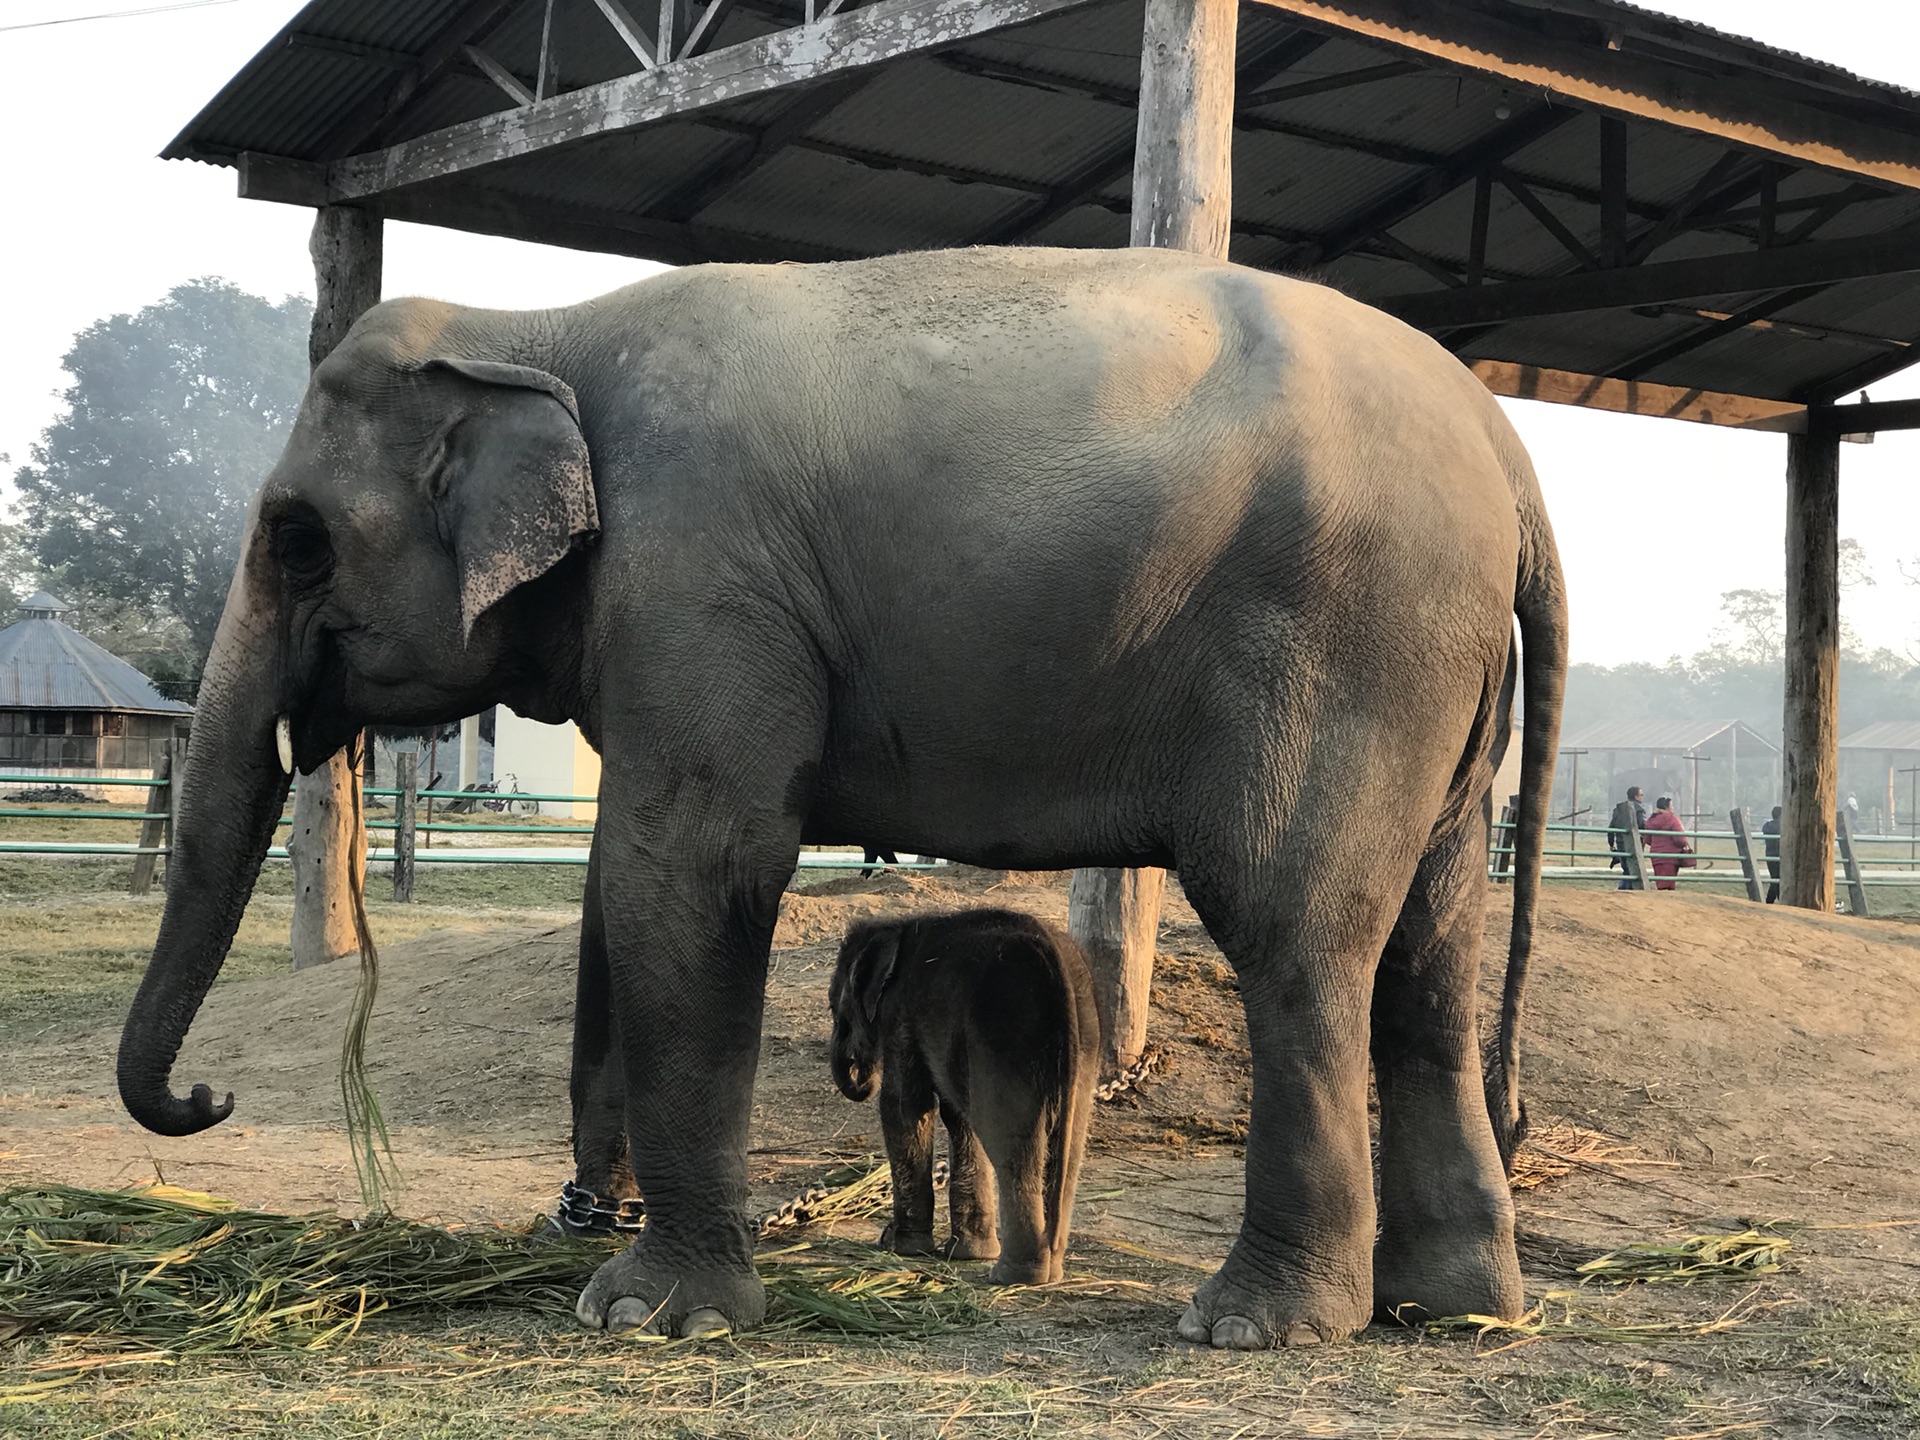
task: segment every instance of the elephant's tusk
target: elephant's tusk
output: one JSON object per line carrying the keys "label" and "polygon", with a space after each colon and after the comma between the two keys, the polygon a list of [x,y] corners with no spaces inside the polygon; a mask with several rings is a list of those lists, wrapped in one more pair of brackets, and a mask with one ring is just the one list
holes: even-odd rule
{"label": "elephant's tusk", "polygon": [[285,774],[292,775],[294,767],[290,723],[289,718],[283,714],[276,721],[275,736],[278,758]]}

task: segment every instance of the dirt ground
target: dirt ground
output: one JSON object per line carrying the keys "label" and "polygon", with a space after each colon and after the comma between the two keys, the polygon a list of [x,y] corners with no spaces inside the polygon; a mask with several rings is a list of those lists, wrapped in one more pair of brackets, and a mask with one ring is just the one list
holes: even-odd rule
{"label": "dirt ground", "polygon": [[[1223,1257],[1238,1223],[1248,1084],[1244,1029],[1230,973],[1183,899],[1171,893],[1161,932],[1151,1035],[1168,1060],[1135,1094],[1097,1109],[1068,1273],[1113,1284],[1026,1306],[987,1339],[928,1342],[922,1351],[837,1352],[878,1409],[807,1408],[797,1381],[766,1378],[755,1399],[712,1400],[645,1434],[866,1434],[1868,1435],[1920,1433],[1920,1317],[1912,1298],[1920,1278],[1920,926],[1764,909],[1732,899],[1548,888],[1530,992],[1525,1086],[1537,1131],[1565,1147],[1565,1121],[1608,1136],[1610,1158],[1589,1147],[1565,1176],[1516,1194],[1530,1296],[1545,1296],[1546,1332],[1457,1338],[1375,1328],[1351,1345],[1278,1357],[1219,1357],[1175,1343],[1172,1324],[1196,1280]],[[234,1118],[201,1136],[169,1141],[137,1129],[120,1111],[111,1080],[117,1025],[44,1036],[9,1056],[0,1097],[0,1176],[111,1187],[152,1175],[270,1209],[352,1208],[358,1197],[341,1130],[336,1068],[354,970],[345,965],[218,985],[175,1067],[176,1087],[200,1080],[238,1092]],[[396,1208],[413,1215],[520,1223],[547,1207],[568,1169],[566,1079],[576,925],[558,914],[551,925],[440,931],[388,947],[369,1051],[406,1184]],[[1006,904],[1065,922],[1065,877],[954,870],[829,881],[787,898],[776,938],[750,1155],[756,1205],[770,1209],[840,1164],[878,1151],[875,1111],[843,1101],[828,1082],[826,985],[839,935],[855,917],[952,906]],[[1613,1292],[1579,1285],[1573,1267],[1611,1247],[1772,1222],[1793,1238],[1786,1273],[1753,1283]],[[1504,954],[1508,891],[1495,890],[1487,954]],[[575,1433],[509,1408],[520,1420],[470,1433]],[[931,1371],[974,1377],[975,1391],[925,1394]],[[459,1354],[536,1343],[480,1330]],[[605,1340],[553,1340],[576,1360]]]}

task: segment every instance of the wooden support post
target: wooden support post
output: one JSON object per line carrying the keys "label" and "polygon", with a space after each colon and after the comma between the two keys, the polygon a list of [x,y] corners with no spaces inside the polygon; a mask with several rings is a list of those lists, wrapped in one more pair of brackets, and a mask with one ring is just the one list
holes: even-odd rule
{"label": "wooden support post", "polygon": [[1182,249],[1225,258],[1231,217],[1231,170],[1238,0],[1146,0],[1132,204],[1131,245]]}
{"label": "wooden support post", "polygon": [[1812,411],[1807,434],[1789,436],[1786,533],[1786,621],[1781,858],[1781,903],[1831,913],[1836,900],[1833,863],[1838,783],[1838,517],[1839,433],[1826,412]]}
{"label": "wooden support post", "polygon": [[1165,878],[1164,870],[1091,869],[1075,871],[1070,887],[1068,927],[1088,955],[1102,1028],[1102,1073],[1115,1073],[1136,1061],[1146,1046],[1152,971]]}
{"label": "wooden support post", "polygon": [[1749,899],[1755,903],[1763,903],[1764,896],[1754,853],[1751,835],[1750,814],[1746,807],[1735,806],[1730,812],[1730,823],[1734,836]]}
{"label": "wooden support post", "polygon": [[1855,916],[1865,917],[1869,914],[1867,898],[1860,868],[1854,848],[1851,821],[1845,809],[1836,813],[1836,833],[1840,856],[1848,890],[1848,910]]}
{"label": "wooden support post", "polygon": [[[295,899],[291,935],[294,968],[299,969],[357,952],[349,886],[365,881],[365,830],[355,824],[357,771],[342,751],[313,773],[296,779],[293,823],[287,845],[295,867]],[[376,212],[344,206],[318,208],[309,246],[316,276],[316,300],[309,344],[310,365],[317,367],[344,337],[355,319],[380,299],[383,245],[382,220]]]}
{"label": "wooden support post", "polygon": [[[1217,258],[1226,257],[1231,221],[1231,172],[1238,0],[1146,0],[1133,187],[1131,245],[1186,249]],[[1133,1064],[1144,1051],[1153,964],[1165,875],[1161,870],[1082,869],[1074,872],[1069,891],[1069,931],[1087,949],[1102,1020],[1102,1071],[1109,1076]]]}
{"label": "wooden support post", "polygon": [[149,893],[158,857],[155,851],[162,844],[166,829],[166,821],[171,812],[170,803],[172,764],[172,745],[170,741],[162,750],[150,777],[159,784],[148,790],[146,810],[148,818],[142,824],[138,842],[141,852],[134,857],[130,886],[130,895],[143,896]]}
{"label": "wooden support post", "polygon": [[418,800],[418,756],[415,750],[396,752],[395,760],[397,796],[395,814],[393,873],[393,899],[399,903],[412,903],[414,889],[415,811]]}

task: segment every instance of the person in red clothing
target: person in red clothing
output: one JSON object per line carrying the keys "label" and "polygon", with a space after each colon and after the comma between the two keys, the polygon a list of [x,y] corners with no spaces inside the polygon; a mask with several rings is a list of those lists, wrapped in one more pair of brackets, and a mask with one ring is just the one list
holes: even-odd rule
{"label": "person in red clothing", "polygon": [[1685,834],[1682,824],[1672,809],[1672,798],[1663,796],[1658,798],[1654,812],[1645,819],[1643,828],[1656,880],[1656,888],[1669,891],[1677,888],[1674,878],[1680,868],[1693,868],[1692,847]]}

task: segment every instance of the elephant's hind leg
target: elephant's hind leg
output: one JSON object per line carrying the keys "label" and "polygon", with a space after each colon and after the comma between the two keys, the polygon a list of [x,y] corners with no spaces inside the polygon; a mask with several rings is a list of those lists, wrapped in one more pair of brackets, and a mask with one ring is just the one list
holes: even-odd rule
{"label": "elephant's hind leg", "polygon": [[604,919],[600,901],[599,848],[597,837],[590,851],[583,901],[570,1085],[576,1185],[606,1200],[627,1200],[640,1194],[629,1160],[621,1065],[613,1033],[613,1005]]}
{"label": "elephant's hind leg", "polygon": [[[1366,1101],[1369,981],[1417,859],[1416,842],[1398,842],[1389,816],[1367,812],[1357,797],[1342,810],[1342,825],[1271,849],[1266,863],[1215,854],[1182,858],[1181,879],[1208,929],[1236,969],[1247,1018],[1253,1076],[1242,1229],[1223,1266],[1200,1286],[1178,1326],[1183,1339],[1225,1348],[1314,1345],[1346,1338],[1367,1324],[1373,1313],[1372,1253],[1375,1213]],[[1330,794],[1314,808],[1340,810]]]}
{"label": "elephant's hind leg", "polygon": [[1524,1309],[1513,1235],[1513,1207],[1484,1098],[1476,1024],[1478,955],[1485,895],[1485,823],[1480,807],[1470,806],[1423,859],[1377,973],[1372,1010],[1372,1049],[1380,1103],[1381,1228],[1374,1259],[1374,1303],[1381,1318],[1479,1314],[1511,1318]]}
{"label": "elephant's hind leg", "polygon": [[977,1135],[959,1111],[944,1099],[940,1103],[940,1111],[948,1134],[950,1163],[948,1198],[950,1224],[949,1257],[958,1260],[991,1260],[999,1257],[1000,1247],[996,1217],[996,1193],[994,1172]]}

